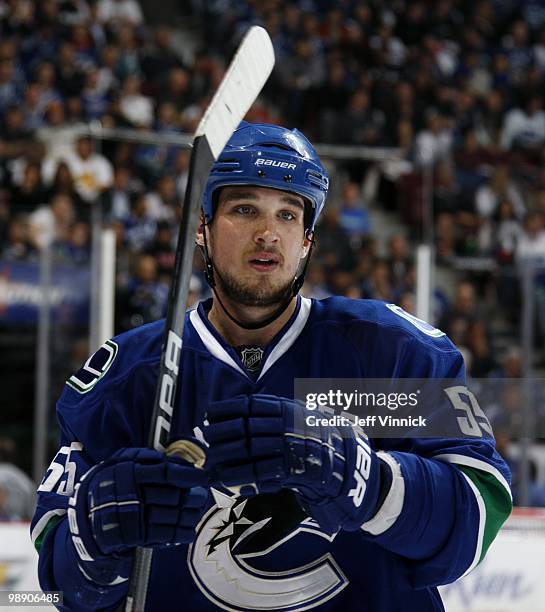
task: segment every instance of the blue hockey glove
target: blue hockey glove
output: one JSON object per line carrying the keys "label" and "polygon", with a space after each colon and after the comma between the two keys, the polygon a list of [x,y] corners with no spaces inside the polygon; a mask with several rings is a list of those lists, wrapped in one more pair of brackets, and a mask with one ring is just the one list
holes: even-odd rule
{"label": "blue hockey glove", "polygon": [[81,561],[91,561],[109,556],[120,557],[127,556],[135,546],[154,547],[191,542],[195,535],[195,527],[206,508],[208,497],[209,475],[207,470],[196,468],[182,459],[144,448],[130,448],[120,450],[107,460],[96,465],[82,477],[69,501],[68,517],[71,537]]}
{"label": "blue hockey glove", "polygon": [[355,530],[375,514],[379,500],[383,497],[382,486],[390,468],[382,463],[370,446],[367,438],[351,426],[308,425],[307,416],[326,417],[317,411],[311,411],[295,400],[265,395],[238,396],[231,399],[212,403],[207,412],[208,425],[203,433],[209,445],[207,455],[212,477],[228,487],[241,486],[241,494],[272,492],[284,488],[295,490],[300,504],[327,532],[334,533],[340,529]]}

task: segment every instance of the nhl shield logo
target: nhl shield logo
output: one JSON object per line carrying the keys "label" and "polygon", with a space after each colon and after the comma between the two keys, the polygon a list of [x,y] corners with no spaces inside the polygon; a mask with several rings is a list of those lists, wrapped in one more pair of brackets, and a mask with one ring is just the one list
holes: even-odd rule
{"label": "nhl shield logo", "polygon": [[241,350],[241,358],[243,363],[245,367],[248,371],[253,372],[259,370],[263,354],[263,349],[258,347],[249,347]]}

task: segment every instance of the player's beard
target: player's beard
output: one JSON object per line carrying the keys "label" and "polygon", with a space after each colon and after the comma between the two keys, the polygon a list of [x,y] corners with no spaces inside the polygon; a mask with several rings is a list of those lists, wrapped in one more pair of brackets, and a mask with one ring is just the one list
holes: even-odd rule
{"label": "player's beard", "polygon": [[278,305],[284,301],[290,293],[293,280],[273,286],[263,283],[256,285],[246,284],[227,272],[216,270],[216,276],[220,283],[221,288],[226,297],[233,302],[246,307],[270,307]]}

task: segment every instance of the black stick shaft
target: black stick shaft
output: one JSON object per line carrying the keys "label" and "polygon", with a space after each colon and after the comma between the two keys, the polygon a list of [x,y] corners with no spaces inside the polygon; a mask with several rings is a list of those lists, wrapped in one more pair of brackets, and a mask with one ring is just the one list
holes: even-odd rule
{"label": "black stick shaft", "polygon": [[[171,425],[174,413],[177,384],[180,376],[180,359],[188,293],[191,274],[196,233],[204,190],[214,159],[207,140],[203,135],[194,140],[190,164],[188,185],[185,196],[176,251],[175,268],[169,293],[165,333],[162,349],[159,375],[150,427],[148,445],[156,450],[165,451],[169,443]],[[152,548],[136,548],[125,608],[126,612],[144,612],[152,561]],[[184,410],[180,405],[177,409]]]}

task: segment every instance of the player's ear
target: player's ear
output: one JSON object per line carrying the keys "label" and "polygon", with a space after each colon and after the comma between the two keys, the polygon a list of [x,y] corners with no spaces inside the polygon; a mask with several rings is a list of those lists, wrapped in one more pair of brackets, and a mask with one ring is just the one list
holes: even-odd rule
{"label": "player's ear", "polygon": [[307,255],[314,238],[314,233],[312,232],[305,232],[304,240],[303,241],[302,248],[301,259],[304,259]]}
{"label": "player's ear", "polygon": [[205,230],[205,220],[203,215],[201,213],[201,215],[195,238],[195,241],[198,246],[204,246],[204,238],[203,234]]}

